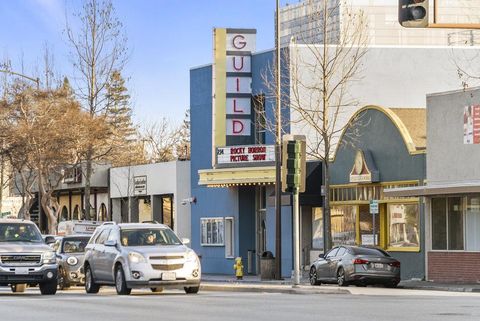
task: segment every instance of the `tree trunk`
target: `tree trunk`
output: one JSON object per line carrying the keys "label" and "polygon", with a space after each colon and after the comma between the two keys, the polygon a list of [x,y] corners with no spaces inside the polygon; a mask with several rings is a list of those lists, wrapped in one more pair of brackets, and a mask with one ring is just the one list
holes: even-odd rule
{"label": "tree trunk", "polygon": [[323,208],[324,214],[323,212],[324,224],[324,253],[332,248],[332,239],[331,226],[330,203],[330,191],[329,187],[330,185],[329,168],[329,164],[328,160],[324,160],[324,186],[325,194]]}
{"label": "tree trunk", "polygon": [[91,186],[92,164],[92,147],[89,147],[88,152],[87,150],[86,165],[85,181],[84,196],[84,201],[85,219],[90,220],[92,220],[91,213],[90,197],[91,193]]}
{"label": "tree trunk", "polygon": [[47,217],[48,223],[47,221],[48,233],[51,234],[56,234],[57,230],[58,218],[59,208],[56,209],[53,207],[52,196],[46,193],[41,196],[41,205]]}

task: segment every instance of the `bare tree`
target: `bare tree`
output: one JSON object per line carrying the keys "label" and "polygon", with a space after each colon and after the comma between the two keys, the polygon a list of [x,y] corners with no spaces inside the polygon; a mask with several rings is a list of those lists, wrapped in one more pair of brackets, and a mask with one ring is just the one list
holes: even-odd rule
{"label": "bare tree", "polygon": [[[74,66],[79,73],[78,84],[75,92],[82,103],[91,116],[102,114],[106,111],[108,103],[106,92],[108,82],[114,71],[121,71],[126,61],[126,38],[123,33],[123,26],[116,16],[111,0],[89,0],[84,3],[82,10],[74,15],[76,21],[72,26],[67,18],[66,33],[73,50],[71,54]],[[87,218],[91,219],[90,188],[91,188],[92,162],[103,158],[110,153],[111,149],[107,144],[101,144],[97,146],[91,144],[87,150],[85,156],[86,169],[85,178],[85,202],[84,206],[87,214]]]}
{"label": "bare tree", "polygon": [[180,134],[182,127],[179,128],[171,125],[167,119],[163,118],[160,122],[155,122],[145,125],[141,134],[144,145],[144,150],[147,160],[152,163],[170,161],[178,159],[178,152],[177,148],[182,145],[183,136]]}
{"label": "bare tree", "polygon": [[[324,249],[328,250],[332,247],[330,212],[330,173],[331,157],[338,146],[338,138],[346,127],[348,119],[358,107],[358,101],[349,93],[353,83],[361,78],[362,61],[367,51],[368,40],[367,27],[367,19],[362,11],[355,11],[341,0],[310,0],[305,2],[308,26],[293,38],[288,49],[282,56],[282,64],[287,65],[289,70],[282,71],[282,104],[290,109],[290,119],[282,120],[284,129],[290,127],[291,132],[305,134],[307,138],[307,158],[320,160],[324,168],[325,197],[323,206],[324,216]],[[263,78],[271,96],[275,96],[275,74],[270,71]],[[355,131],[348,131],[347,135],[352,143],[356,141]],[[268,117],[263,117],[265,129],[273,125],[268,123]],[[360,125],[362,123],[359,119],[356,123]]]}

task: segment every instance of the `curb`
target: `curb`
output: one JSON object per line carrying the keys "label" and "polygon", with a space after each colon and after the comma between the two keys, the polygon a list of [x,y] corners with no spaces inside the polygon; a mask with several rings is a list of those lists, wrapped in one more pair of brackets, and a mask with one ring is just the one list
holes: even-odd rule
{"label": "curb", "polygon": [[417,290],[438,291],[458,292],[473,293],[479,293],[480,289],[476,288],[464,287],[445,287],[439,286],[441,287],[431,286],[412,287],[410,286],[399,286],[399,288],[404,289],[413,290]]}
{"label": "curb", "polygon": [[202,283],[200,287],[201,291],[212,291],[235,292],[268,293],[297,294],[351,294],[351,292],[346,289],[308,289],[300,287],[296,288],[292,287],[281,287],[271,286],[267,287],[263,286],[241,285],[235,284],[228,284]]}

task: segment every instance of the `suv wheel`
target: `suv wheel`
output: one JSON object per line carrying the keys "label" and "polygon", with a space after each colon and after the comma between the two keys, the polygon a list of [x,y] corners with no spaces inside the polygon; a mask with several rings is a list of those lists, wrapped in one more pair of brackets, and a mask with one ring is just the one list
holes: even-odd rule
{"label": "suv wheel", "polygon": [[26,288],[26,284],[12,284],[11,287],[12,292],[15,293],[22,293],[24,292]]}
{"label": "suv wheel", "polygon": [[116,290],[118,295],[128,295],[131,293],[131,289],[127,287],[123,269],[121,265],[117,265],[119,266],[116,268],[115,277],[115,284]]}
{"label": "suv wheel", "polygon": [[58,283],[60,291],[61,290],[69,289],[70,285],[67,280],[66,275],[66,273],[64,269],[60,267],[59,270]]}
{"label": "suv wheel", "polygon": [[58,284],[57,280],[52,280],[52,281],[41,283],[39,285],[40,291],[42,295],[52,295],[56,294]]}
{"label": "suv wheel", "polygon": [[92,272],[90,266],[86,266],[85,269],[85,289],[86,293],[93,294],[98,293],[100,288],[100,286],[99,285],[95,283]]}
{"label": "suv wheel", "polygon": [[185,293],[188,294],[197,294],[199,291],[199,286],[195,287],[184,287]]}

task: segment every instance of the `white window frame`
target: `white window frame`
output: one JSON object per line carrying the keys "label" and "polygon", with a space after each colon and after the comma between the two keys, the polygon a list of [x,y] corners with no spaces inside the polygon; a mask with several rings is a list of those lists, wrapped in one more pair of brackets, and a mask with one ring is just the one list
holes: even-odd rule
{"label": "white window frame", "polygon": [[[201,246],[225,246],[225,222],[224,217],[203,217],[201,218],[200,219],[200,242]],[[218,224],[216,224],[217,228],[216,231],[217,233],[221,232],[222,238],[222,242],[220,242],[214,243],[208,242],[208,224],[210,224],[214,222]],[[206,234],[207,242],[204,242],[204,231],[206,231],[207,235]],[[221,223],[221,227],[219,230],[218,226],[220,222]],[[212,233],[212,240],[213,238],[213,230]],[[204,228],[204,224],[206,224],[205,229]],[[217,239],[218,241],[218,237],[217,235]]]}
{"label": "white window frame", "polygon": [[[224,232],[225,254],[225,258],[234,258],[235,256],[235,224],[234,217],[225,217],[224,220]],[[230,232],[227,227],[227,226],[229,223],[231,227]],[[231,251],[231,253],[229,253],[229,248]]]}

